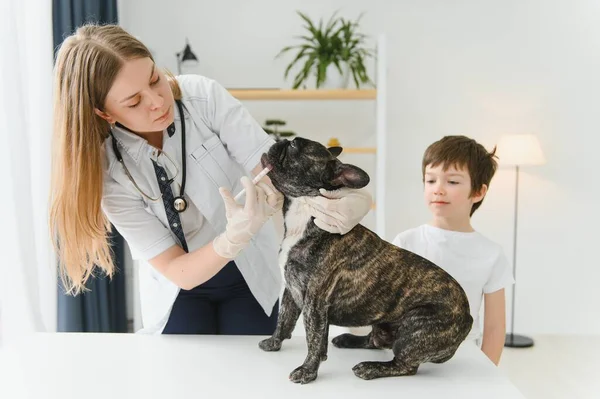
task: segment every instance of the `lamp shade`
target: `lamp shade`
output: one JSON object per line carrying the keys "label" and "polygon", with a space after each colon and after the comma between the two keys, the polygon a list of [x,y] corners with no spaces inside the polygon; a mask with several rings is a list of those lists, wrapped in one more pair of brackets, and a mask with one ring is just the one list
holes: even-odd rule
{"label": "lamp shade", "polygon": [[195,74],[199,73],[199,63],[198,58],[193,52],[186,37],[186,45],[182,51],[176,54],[177,58],[178,66],[178,74]]}
{"label": "lamp shade", "polygon": [[190,43],[186,43],[186,45],[182,53],[181,59],[182,63],[184,61],[198,61],[198,59],[194,53],[193,53],[189,44]]}
{"label": "lamp shade", "polygon": [[499,163],[503,165],[516,165],[520,166],[527,165],[540,165],[545,163],[545,159],[539,142],[536,136],[532,134],[509,134],[501,137],[497,145],[496,156],[497,154]]}

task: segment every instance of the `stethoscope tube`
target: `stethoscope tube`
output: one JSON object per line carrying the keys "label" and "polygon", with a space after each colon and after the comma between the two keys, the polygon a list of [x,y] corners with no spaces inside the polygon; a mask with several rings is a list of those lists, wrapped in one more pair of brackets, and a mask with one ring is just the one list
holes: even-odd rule
{"label": "stethoscope tube", "polygon": [[[175,197],[172,205],[175,210],[180,213],[186,210],[188,205],[184,197],[186,180],[186,129],[183,111],[183,105],[180,99],[175,101],[178,107],[181,120],[181,128],[182,164],[182,182],[179,196]],[[156,201],[162,197],[153,198],[144,193],[137,184],[129,172],[125,164],[121,153],[118,148],[117,141],[111,129],[110,133],[111,137],[113,150],[117,159],[123,167],[126,174],[137,190],[146,198],[152,201]],[[176,166],[167,154],[163,152],[172,163]],[[168,183],[170,184],[175,178],[175,177]]]}

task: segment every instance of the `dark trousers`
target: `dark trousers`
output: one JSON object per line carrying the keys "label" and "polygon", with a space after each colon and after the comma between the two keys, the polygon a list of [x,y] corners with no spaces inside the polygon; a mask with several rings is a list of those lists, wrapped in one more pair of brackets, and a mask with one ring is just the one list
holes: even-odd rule
{"label": "dark trousers", "polygon": [[233,261],[232,261],[208,281],[190,290],[181,290],[175,301],[163,334],[212,334],[235,335],[271,335],[275,329],[278,315],[279,303],[275,304],[271,316],[267,316],[252,294],[246,282]]}

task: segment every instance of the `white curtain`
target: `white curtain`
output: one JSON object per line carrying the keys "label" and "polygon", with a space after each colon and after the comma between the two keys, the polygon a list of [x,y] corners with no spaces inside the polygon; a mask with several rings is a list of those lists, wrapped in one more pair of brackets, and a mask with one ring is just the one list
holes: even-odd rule
{"label": "white curtain", "polygon": [[52,120],[52,66],[53,62],[52,19],[52,2],[45,0],[1,0],[0,5],[0,209],[0,344],[5,345],[26,334],[38,331],[56,331],[56,268],[47,225],[50,167],[50,151]]}

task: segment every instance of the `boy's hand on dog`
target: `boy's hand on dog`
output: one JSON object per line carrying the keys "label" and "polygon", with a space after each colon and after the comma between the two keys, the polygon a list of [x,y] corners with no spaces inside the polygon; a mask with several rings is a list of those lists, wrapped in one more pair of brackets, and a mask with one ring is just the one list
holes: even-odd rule
{"label": "boy's hand on dog", "polygon": [[346,234],[361,221],[371,208],[372,202],[372,195],[365,189],[351,189],[346,187],[337,190],[329,191],[322,189],[320,191],[323,196],[311,197],[307,197],[305,202],[309,205],[310,213],[315,219],[314,223],[320,228],[334,234]]}

